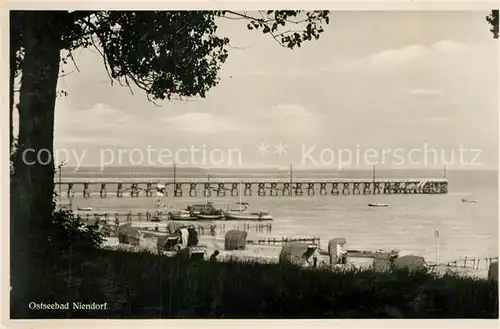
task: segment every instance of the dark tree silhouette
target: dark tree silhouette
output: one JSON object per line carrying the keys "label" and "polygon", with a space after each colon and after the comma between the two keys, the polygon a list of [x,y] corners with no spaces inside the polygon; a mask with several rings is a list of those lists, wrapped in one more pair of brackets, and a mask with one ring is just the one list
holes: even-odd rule
{"label": "dark tree silhouette", "polygon": [[10,77],[11,145],[13,140],[12,125],[12,112],[14,108],[14,77],[20,76],[19,105],[19,129],[11,179],[11,261],[12,285],[17,297],[22,299],[27,288],[23,266],[39,252],[43,254],[51,224],[52,198],[54,187],[53,141],[56,89],[61,64],[73,59],[72,52],[80,48],[94,47],[100,54],[111,80],[128,87],[135,85],[144,91],[150,100],[157,100],[197,96],[205,97],[207,91],[218,83],[218,72],[228,55],[229,38],[216,35],[218,19],[240,20],[251,29],[271,36],[279,45],[292,49],[300,46],[303,42],[319,38],[323,30],[322,25],[329,23],[329,11],[261,11],[252,13],[227,11],[73,11],[16,11],[10,13]]}
{"label": "dark tree silhouette", "polygon": [[498,39],[499,33],[499,11],[498,9],[496,10],[492,10],[490,14],[486,17],[487,22],[491,25],[491,27],[490,31],[492,32],[495,39]]}

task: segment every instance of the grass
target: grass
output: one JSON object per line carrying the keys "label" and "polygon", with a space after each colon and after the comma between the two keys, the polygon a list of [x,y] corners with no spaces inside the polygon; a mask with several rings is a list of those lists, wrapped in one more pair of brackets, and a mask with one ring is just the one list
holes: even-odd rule
{"label": "grass", "polygon": [[[378,273],[368,270],[329,271],[325,270],[307,270],[276,264],[231,261],[222,263],[200,262],[188,262],[156,255],[146,252],[134,253],[123,251],[99,250],[95,254],[53,258],[49,261],[41,259],[24,266],[30,274],[30,296],[16,296],[16,287],[11,292],[11,317],[46,318],[494,318],[498,317],[498,287],[496,282],[448,274],[441,277],[425,272],[393,271],[386,273]],[[108,303],[108,309],[103,311],[55,310],[27,310],[29,301],[51,303],[55,301]]]}

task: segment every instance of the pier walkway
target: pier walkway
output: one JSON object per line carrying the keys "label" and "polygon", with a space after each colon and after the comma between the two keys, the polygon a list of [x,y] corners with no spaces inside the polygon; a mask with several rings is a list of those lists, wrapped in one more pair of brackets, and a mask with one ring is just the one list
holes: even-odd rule
{"label": "pier walkway", "polygon": [[177,181],[129,181],[97,180],[92,181],[76,180],[63,180],[55,182],[57,190],[71,198],[78,196],[86,198],[93,196],[104,198],[111,196],[122,197],[126,196],[133,197],[154,197],[158,195],[179,197],[186,196],[193,197],[202,196],[238,196],[240,192],[245,196],[312,196],[319,195],[324,196],[382,194],[448,194],[448,179],[379,179],[375,180],[363,179],[333,179],[331,180],[296,180],[292,181],[266,180],[238,181],[230,180],[198,181],[181,180]]}

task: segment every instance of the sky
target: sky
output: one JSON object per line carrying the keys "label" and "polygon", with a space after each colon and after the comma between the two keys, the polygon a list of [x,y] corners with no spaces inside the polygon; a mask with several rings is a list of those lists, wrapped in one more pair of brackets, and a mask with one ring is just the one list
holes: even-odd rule
{"label": "sky", "polygon": [[[158,166],[175,164],[187,166],[234,167],[286,166],[292,162],[297,168],[332,167],[429,167],[446,165],[450,168],[497,168],[498,152],[498,41],[494,40],[485,19],[487,12],[332,12],[331,21],[318,41],[307,42],[300,48],[293,50],[283,48],[268,35],[246,29],[245,21],[220,20],[218,34],[230,37],[229,57],[219,73],[220,83],[206,94],[206,98],[189,101],[163,101],[158,107],[149,102],[141,90],[132,95],[129,89],[110,84],[99,55],[89,50],[80,50],[73,55],[80,70],[59,79],[58,88],[66,91],[68,96],[58,98],[56,105],[55,144],[57,160],[65,159],[69,165],[154,165]],[[66,72],[74,70],[69,63]]]}

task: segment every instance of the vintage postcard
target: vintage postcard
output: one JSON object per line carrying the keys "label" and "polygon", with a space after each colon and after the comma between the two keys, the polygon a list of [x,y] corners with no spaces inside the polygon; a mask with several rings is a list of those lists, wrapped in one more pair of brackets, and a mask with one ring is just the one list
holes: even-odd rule
{"label": "vintage postcard", "polygon": [[73,8],[37,5],[19,6],[4,5],[4,53],[8,59],[8,103],[9,179],[5,241],[10,259],[5,304],[10,320],[43,319],[452,319],[498,319],[498,128],[499,92],[498,9],[493,5],[455,10],[450,6],[436,10],[423,7],[333,8],[327,3],[288,11],[286,4],[239,7],[229,3],[151,8],[88,5]]}

